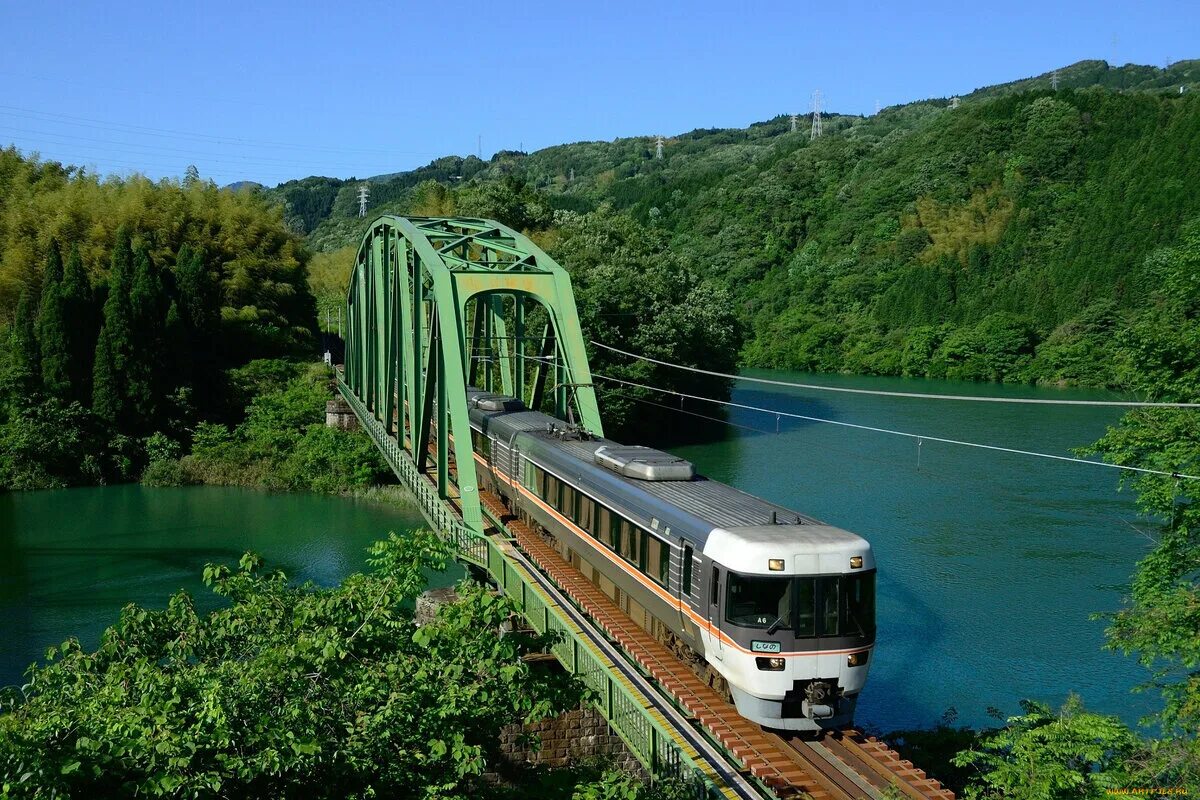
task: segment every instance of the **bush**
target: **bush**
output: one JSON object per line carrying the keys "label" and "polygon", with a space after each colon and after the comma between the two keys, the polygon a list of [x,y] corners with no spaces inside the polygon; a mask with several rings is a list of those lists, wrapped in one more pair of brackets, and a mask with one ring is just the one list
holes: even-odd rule
{"label": "bush", "polygon": [[337,589],[291,585],[282,573],[265,571],[259,558],[247,553],[237,570],[209,564],[203,579],[229,606],[202,616],[187,592],[177,593],[162,611],[128,606],[94,652],[85,652],[74,639],[48,651],[46,665],[32,667],[24,692],[6,697],[0,717],[0,785],[5,798],[133,796],[158,797],[472,797],[490,791],[481,776],[498,757],[498,731],[506,724],[536,722],[579,705],[583,690],[561,671],[532,665],[525,657],[550,648],[554,638],[520,630],[497,635],[501,626],[516,610],[510,601],[474,584],[463,584],[458,602],[443,606],[434,622],[416,629],[411,609],[430,572],[446,568],[449,550],[434,534],[427,531],[392,537],[371,547],[372,573],[352,575]]}

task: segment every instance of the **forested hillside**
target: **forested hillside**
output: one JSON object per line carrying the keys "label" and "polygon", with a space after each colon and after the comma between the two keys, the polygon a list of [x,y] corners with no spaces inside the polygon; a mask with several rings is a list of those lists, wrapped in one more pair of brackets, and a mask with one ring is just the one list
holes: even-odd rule
{"label": "forested hillside", "polygon": [[0,489],[25,489],[137,479],[148,461],[188,444],[198,420],[240,421],[249,398],[235,369],[255,359],[316,355],[314,300],[307,282],[307,252],[302,240],[288,231],[278,210],[250,191],[224,191],[192,174],[181,182],[99,178],[54,162],[42,162],[0,149],[0,361]]}
{"label": "forested hillside", "polygon": [[[667,139],[663,159],[655,159],[653,137],[561,145],[529,154],[501,152],[487,162],[447,157],[414,172],[370,180],[373,211],[437,212],[431,180],[447,188],[458,214],[489,208],[511,224],[544,234],[552,249],[561,220],[548,210],[587,212],[600,208],[631,218],[665,243],[673,258],[731,293],[746,341],[740,359],[748,365],[831,371],[1110,385],[1126,384],[1111,345],[1144,314],[1158,281],[1155,249],[1178,242],[1183,224],[1200,216],[1200,160],[1194,156],[1200,140],[1200,61],[1183,61],[1161,68],[1090,61],[1062,68],[1053,90],[1049,74],[975,91],[954,107],[946,98],[890,107],[871,117],[826,114],[823,137],[811,142],[806,124],[792,134],[786,115],[742,129],[696,131]],[[356,242],[363,225],[351,200],[359,183],[309,179],[271,189],[317,250],[335,252]],[[324,193],[324,218],[299,203],[301,193]],[[520,203],[503,202],[503,188]],[[470,200],[491,193],[490,204]]]}

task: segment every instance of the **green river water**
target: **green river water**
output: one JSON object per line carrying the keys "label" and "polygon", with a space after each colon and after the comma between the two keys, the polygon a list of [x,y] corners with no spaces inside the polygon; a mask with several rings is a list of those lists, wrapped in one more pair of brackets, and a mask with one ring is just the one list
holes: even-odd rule
{"label": "green river water", "polygon": [[[1088,615],[1118,607],[1123,586],[1148,544],[1128,493],[1118,493],[1116,471],[933,443],[913,440],[815,422],[780,420],[748,410],[731,411],[725,439],[675,448],[708,475],[863,535],[874,544],[879,564],[879,644],[857,721],[880,729],[931,724],[953,706],[960,722],[985,723],[988,705],[1013,714],[1022,696],[1060,703],[1068,691],[1079,691],[1088,706],[1134,721],[1151,707],[1153,697],[1128,693],[1145,676],[1132,660],[1102,650],[1103,626]],[[198,577],[206,561],[234,563],[244,550],[255,550],[295,578],[329,585],[364,566],[364,547],[387,532],[421,524],[418,514],[358,500],[207,487],[151,490],[137,485],[0,495],[0,683],[20,682],[22,671],[48,647],[73,634],[92,647],[126,602],[159,607],[180,586],[215,605]],[[1120,409],[943,402],[805,392],[740,383],[734,401],[833,420],[1064,455],[1101,435],[1120,415]],[[1095,393],[895,379],[753,373],[829,385],[907,391],[993,394],[1048,398],[1099,398]],[[685,409],[710,415],[712,410],[690,402]]]}

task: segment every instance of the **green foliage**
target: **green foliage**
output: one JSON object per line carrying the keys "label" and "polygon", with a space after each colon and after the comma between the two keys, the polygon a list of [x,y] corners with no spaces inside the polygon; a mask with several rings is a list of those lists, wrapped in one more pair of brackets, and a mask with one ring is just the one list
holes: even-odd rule
{"label": "green foliage", "polygon": [[92,413],[77,403],[51,398],[42,402],[25,404],[13,409],[0,427],[0,487],[15,490],[53,488],[91,484],[99,481],[106,471],[103,457],[105,442],[101,424]]}
{"label": "green foliage", "polygon": [[559,671],[533,667],[523,656],[547,649],[552,639],[521,631],[498,636],[499,627],[514,610],[510,602],[475,585],[463,584],[460,601],[443,607],[434,622],[415,629],[410,608],[430,572],[445,568],[450,556],[445,545],[431,532],[418,532],[377,543],[370,552],[374,572],[351,576],[337,589],[292,585],[282,573],[265,571],[259,558],[247,553],[236,570],[212,564],[204,569],[205,581],[228,605],[203,617],[185,592],[173,596],[163,611],[128,606],[94,652],[84,652],[73,639],[47,653],[47,665],[31,668],[28,685],[5,703],[0,718],[0,766],[6,797],[103,796],[337,797],[477,797],[490,792],[481,775],[496,758],[498,730],[505,724],[537,721],[578,705],[581,692]]}
{"label": "green foliage", "polygon": [[[729,292],[707,280],[668,249],[662,235],[606,208],[584,215],[559,211],[549,245],[551,255],[571,273],[579,317],[586,336],[611,346],[678,363],[719,371],[733,371],[740,341]],[[664,415],[662,408],[637,401],[661,402],[661,395],[600,380],[596,383],[607,431],[617,438],[638,439],[662,431]],[[638,362],[589,345],[589,362],[593,372],[622,380],[667,387],[708,396],[727,396],[728,389],[709,378]]]}
{"label": "green foliage", "polygon": [[39,350],[43,391],[54,397],[69,399],[72,395],[71,376],[76,367],[70,363],[72,355],[67,337],[68,320],[67,315],[67,302],[63,293],[64,272],[58,242],[51,240],[47,252],[36,332]]}
{"label": "green foliage", "polygon": [[58,291],[58,303],[64,323],[60,333],[66,344],[67,377],[70,387],[70,398],[84,404],[91,400],[92,363],[97,335],[97,316],[93,301],[92,288],[84,271],[80,250],[77,244],[72,244],[65,267],[63,279]]}
{"label": "green foliage", "polygon": [[181,460],[181,473],[160,465],[149,476],[152,481],[193,482],[326,492],[341,492],[364,488],[390,478],[390,471],[367,436],[359,432],[346,432],[324,426],[325,403],[331,396],[328,370],[322,365],[314,365],[295,378],[295,368],[269,362],[260,366],[253,363],[232,379],[237,383],[268,385],[286,375],[289,379],[279,388],[267,389],[250,400],[245,420],[236,426],[202,421],[193,432],[191,453]]}
{"label": "green foliage", "polygon": [[[1195,62],[1181,62],[1166,70],[1131,65],[1113,70],[1102,62],[1083,62],[1061,70],[1061,90],[1051,93],[1047,76],[979,90],[952,111],[943,99],[890,108],[870,118],[830,115],[824,136],[815,141],[791,134],[783,116],[739,130],[697,130],[669,140],[661,161],[647,137],[556,146],[530,154],[501,153],[462,180],[431,167],[372,180],[373,210],[424,214],[481,213],[555,236],[542,207],[589,212],[605,204],[654,230],[671,256],[729,291],[740,323],[749,329],[743,361],[752,366],[1124,386],[1111,356],[1114,335],[1133,330],[1151,311],[1156,285],[1147,254],[1181,240],[1181,225],[1200,216],[1200,196],[1188,189],[1200,179],[1200,162],[1187,156],[1200,133],[1200,97],[1162,89],[1193,81]],[[345,186],[346,201],[333,204],[309,238],[316,250],[356,245],[363,228]],[[929,328],[943,328],[948,351],[913,361]]]}
{"label": "green foliage", "polygon": [[1010,798],[1014,800],[1055,800],[1073,798],[1105,798],[1108,790],[1130,786],[1132,775],[1126,763],[1136,753],[1139,743],[1135,736],[1116,718],[1087,712],[1078,697],[1072,695],[1058,712],[1054,712],[1048,706],[1030,701],[1022,701],[1024,714],[1009,719],[1007,726],[982,738],[977,747],[961,753],[954,761],[959,767],[973,766],[981,771],[978,783],[968,786],[965,798]]}

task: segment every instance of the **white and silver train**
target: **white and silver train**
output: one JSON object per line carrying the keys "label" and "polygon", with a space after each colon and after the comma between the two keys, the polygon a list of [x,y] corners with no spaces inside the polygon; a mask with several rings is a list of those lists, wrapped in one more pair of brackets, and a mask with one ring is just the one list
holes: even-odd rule
{"label": "white and silver train", "polygon": [[553,539],[559,552],[650,633],[685,658],[735,704],[740,715],[771,729],[814,731],[849,726],[868,673],[875,637],[875,564],[870,544],[860,537],[696,474],[691,463],[656,449],[624,445],[583,434],[551,416],[526,409],[517,399],[472,389],[468,393],[476,466],[481,486],[500,494],[514,512]]}

